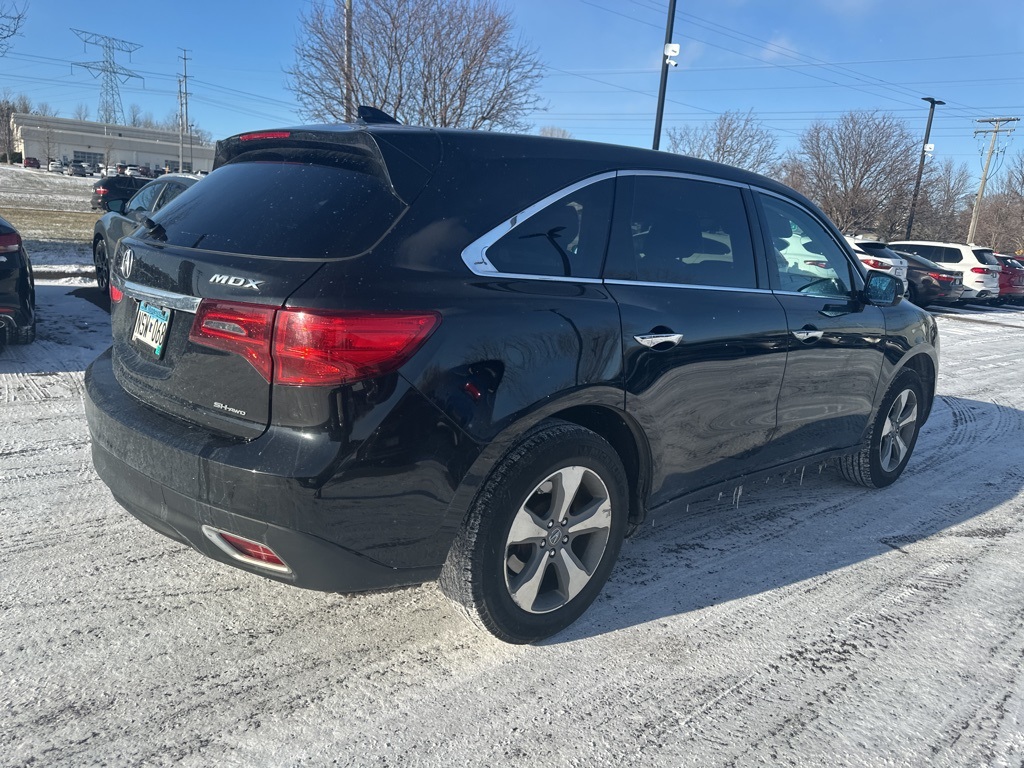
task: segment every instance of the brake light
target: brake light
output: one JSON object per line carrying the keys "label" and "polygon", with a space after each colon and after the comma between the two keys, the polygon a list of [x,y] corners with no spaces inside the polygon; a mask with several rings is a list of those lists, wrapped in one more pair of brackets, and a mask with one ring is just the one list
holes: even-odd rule
{"label": "brake light", "polygon": [[232,547],[245,557],[274,566],[287,567],[283,560],[269,547],[254,541],[222,531],[216,532]]}
{"label": "brake light", "polygon": [[109,293],[110,299],[112,303],[118,303],[122,300],[123,296],[123,292],[119,289],[111,282],[109,285]]}
{"label": "brake light", "polygon": [[290,131],[263,131],[244,134],[239,136],[239,141],[247,141],[269,139],[282,139],[290,137]]}
{"label": "brake light", "polygon": [[94,190],[97,195],[101,196],[108,194],[108,190],[104,187],[98,187]]}
{"label": "brake light", "polygon": [[275,309],[259,305],[203,299],[200,304],[190,332],[190,342],[244,356],[269,383],[291,385],[335,386],[392,372],[407,360],[431,333],[441,319],[434,313],[362,313],[291,309]]}
{"label": "brake light", "polygon": [[936,272],[928,272],[927,275],[941,282],[951,282],[955,280],[954,276],[944,274]]}
{"label": "brake light", "polygon": [[969,270],[973,273],[982,274],[990,274],[990,271],[988,269],[981,267],[974,267]]}
{"label": "brake light", "polygon": [[279,384],[308,385],[339,385],[392,372],[408,359],[430,334],[440,320],[435,313],[362,313],[311,311],[284,309],[279,312],[274,336],[273,351],[276,367],[274,381]]}
{"label": "brake light", "polygon": [[16,232],[12,232],[7,234],[0,234],[0,253],[18,252],[22,242],[20,235]]}
{"label": "brake light", "polygon": [[270,350],[275,311],[272,307],[234,302],[205,300],[200,303],[190,333],[190,341],[205,346],[240,355],[247,359],[266,380],[270,382],[272,375],[272,362]]}
{"label": "brake light", "polygon": [[881,270],[888,270],[892,269],[892,265],[874,258],[862,258],[861,262],[872,269]]}

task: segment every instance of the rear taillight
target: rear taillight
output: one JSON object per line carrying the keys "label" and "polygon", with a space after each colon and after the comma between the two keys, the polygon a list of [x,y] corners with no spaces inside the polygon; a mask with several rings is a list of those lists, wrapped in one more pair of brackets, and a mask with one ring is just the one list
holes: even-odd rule
{"label": "rear taillight", "polygon": [[118,303],[122,300],[123,296],[123,292],[119,289],[111,282],[109,285],[109,293],[110,299],[112,303]]}
{"label": "rear taillight", "polygon": [[973,267],[970,271],[977,274],[997,274],[986,268],[982,267]]}
{"label": "rear taillight", "polygon": [[0,234],[0,253],[18,252],[22,242],[20,235],[16,232],[13,232],[5,234]]}
{"label": "rear taillight", "polygon": [[436,326],[440,317],[432,313],[344,313],[285,309],[280,311],[274,337],[273,352],[276,365],[274,383],[300,385],[336,385],[378,376],[395,370],[410,357]]}
{"label": "rear taillight", "polygon": [[290,309],[277,310],[258,305],[204,299],[200,304],[190,332],[190,340],[198,344],[241,355],[247,359],[268,382],[287,385],[335,386],[389,373],[406,361],[432,332],[441,318],[435,313],[361,313]]}
{"label": "rear taillight", "polygon": [[222,301],[202,300],[196,314],[190,333],[190,340],[195,343],[224,351],[241,355],[253,365],[263,378],[270,381],[272,374],[272,362],[270,351],[275,309],[259,305]]}
{"label": "rear taillight", "polygon": [[881,270],[888,270],[892,269],[892,265],[876,259],[870,258],[862,258],[861,262],[872,269]]}
{"label": "rear taillight", "polygon": [[96,194],[102,197],[104,195],[108,194],[108,190],[103,187],[99,187],[94,190]]}
{"label": "rear taillight", "polygon": [[950,282],[956,279],[952,276],[936,272],[928,272],[927,275],[941,282]]}

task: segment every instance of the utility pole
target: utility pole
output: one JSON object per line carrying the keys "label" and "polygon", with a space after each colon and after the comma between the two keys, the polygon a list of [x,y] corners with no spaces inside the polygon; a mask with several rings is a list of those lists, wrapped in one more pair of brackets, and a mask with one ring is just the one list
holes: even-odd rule
{"label": "utility pole", "polygon": [[179,151],[177,172],[182,172],[183,164],[183,119],[182,121],[183,110],[182,80],[178,77],[179,118],[178,132],[179,134]]}
{"label": "utility pole", "polygon": [[936,105],[943,105],[946,103],[928,96],[921,99],[930,102],[928,118],[926,126],[918,170],[915,183],[908,219],[905,239],[910,240],[915,213],[926,156],[929,147],[928,143],[935,109]]}
{"label": "utility pole", "polygon": [[110,124],[124,124],[124,117],[119,90],[119,82],[125,82],[132,77],[142,79],[140,75],[116,63],[114,59],[114,52],[125,52],[129,54],[139,49],[142,45],[95,33],[71,29],[87,45],[95,45],[101,48],[103,52],[102,62],[72,63],[72,69],[76,66],[85,68],[95,76],[102,75],[102,82],[98,118],[99,122]]}
{"label": "utility pole", "polygon": [[346,0],[345,9],[345,22],[346,26],[345,39],[346,73],[346,99],[345,104],[346,122],[352,122],[355,118],[355,110],[352,89],[354,79],[352,67],[352,54],[353,50],[352,39],[353,30],[352,9],[352,0]]}
{"label": "utility pole", "polygon": [[[991,161],[995,148],[998,134],[1003,130],[1001,126],[1005,123],[1017,122],[1020,118],[1012,117],[1001,117],[981,119],[976,122],[993,124],[995,128],[975,131],[975,136],[991,132],[992,136],[973,211],[967,239],[967,244],[973,244],[979,217],[981,204],[990,168]],[[1005,132],[1012,133],[1014,129],[1009,127]]]}
{"label": "utility pole", "polygon": [[667,84],[668,70],[670,66],[675,66],[676,64],[671,57],[679,53],[678,46],[672,43],[676,4],[676,0],[669,0],[668,16],[666,27],[665,45],[663,51],[660,83],[653,142],[653,149],[658,150],[660,146],[660,140]]}
{"label": "utility pole", "polygon": [[183,63],[182,85],[181,92],[182,100],[180,108],[181,120],[181,128],[179,132],[179,172],[183,171],[183,131],[189,132],[190,156],[190,171],[192,167],[191,152],[192,139],[191,134],[191,129],[188,118],[188,106],[187,63],[189,59],[187,55],[187,49],[179,48],[183,53],[180,58]]}

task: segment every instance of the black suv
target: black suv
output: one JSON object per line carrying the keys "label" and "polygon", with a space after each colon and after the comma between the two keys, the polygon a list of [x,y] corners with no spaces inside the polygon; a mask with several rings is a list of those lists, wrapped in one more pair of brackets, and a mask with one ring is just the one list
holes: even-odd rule
{"label": "black suv", "polygon": [[128,200],[149,180],[141,177],[133,177],[119,174],[105,177],[94,183],[91,201],[91,208],[95,210],[108,210],[109,203],[115,200]]}
{"label": "black suv", "polygon": [[36,319],[34,281],[31,263],[20,235],[16,228],[0,216],[0,346],[6,343],[25,344],[33,342],[36,336]]}
{"label": "black suv", "polygon": [[[873,488],[890,484],[903,472],[934,399],[939,341],[933,318],[901,297],[900,280],[863,269],[833,225],[801,195],[764,177],[679,155],[559,139],[384,125],[291,128],[238,135],[218,143],[215,170],[120,242],[111,273],[113,346],[88,369],[86,403],[95,467],[121,504],[153,528],[218,560],[293,585],[347,593],[440,579],[441,588],[487,629],[508,642],[531,642],[565,628],[593,602],[614,565],[624,534],[655,509],[739,480],[834,457],[846,478]],[[820,259],[814,275],[788,266],[777,251],[795,237]]]}

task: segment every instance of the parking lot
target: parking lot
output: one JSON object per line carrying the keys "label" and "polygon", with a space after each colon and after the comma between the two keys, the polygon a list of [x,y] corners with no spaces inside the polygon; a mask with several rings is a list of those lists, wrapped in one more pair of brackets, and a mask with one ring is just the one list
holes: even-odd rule
{"label": "parking lot", "polygon": [[[1021,765],[1024,758],[1024,577],[1019,564],[1024,538],[1024,378],[1024,309],[961,308],[936,312],[943,342],[937,402],[905,475],[891,487],[876,492],[846,484],[831,466],[813,466],[660,514],[627,541],[605,593],[580,621],[548,642],[518,647],[504,645],[459,616],[434,585],[377,594],[346,596],[300,591],[223,566],[149,530],[119,507],[92,469],[82,402],[83,370],[110,339],[103,298],[88,279],[73,276],[39,282],[39,340],[0,351],[0,597],[0,765],[492,765],[515,762],[533,765]],[[33,236],[46,274],[59,275],[57,252],[77,254],[71,233],[49,239]]]}

